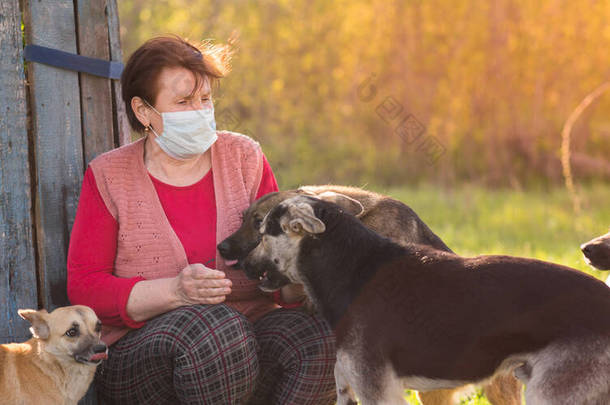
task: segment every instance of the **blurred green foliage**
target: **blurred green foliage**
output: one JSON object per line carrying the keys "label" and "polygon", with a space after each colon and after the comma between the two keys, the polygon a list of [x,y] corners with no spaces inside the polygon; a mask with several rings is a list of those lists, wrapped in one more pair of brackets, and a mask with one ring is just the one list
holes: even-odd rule
{"label": "blurred green foliage", "polygon": [[[214,39],[224,43],[234,30],[241,34],[231,76],[223,80],[216,101],[219,127],[247,133],[261,142],[283,188],[301,184],[326,183],[395,185],[433,182],[448,185],[466,182],[517,188],[562,182],[559,160],[560,131],[567,117],[585,95],[610,78],[608,51],[610,44],[610,2],[591,0],[569,2],[517,0],[476,1],[418,0],[285,0],[281,1],[215,0],[119,0],[122,40],[126,57],[150,36],[173,33],[195,40]],[[574,164],[578,182],[610,178],[610,95],[606,95],[585,112],[574,129]],[[426,129],[423,135],[412,127],[405,138],[394,132],[410,114]]]}
{"label": "blurred green foliage", "polygon": [[[474,393],[468,394],[466,393],[458,397],[460,405],[491,405],[480,389],[476,389]],[[421,403],[418,398],[416,391],[406,390],[405,399],[409,405],[420,405]]]}

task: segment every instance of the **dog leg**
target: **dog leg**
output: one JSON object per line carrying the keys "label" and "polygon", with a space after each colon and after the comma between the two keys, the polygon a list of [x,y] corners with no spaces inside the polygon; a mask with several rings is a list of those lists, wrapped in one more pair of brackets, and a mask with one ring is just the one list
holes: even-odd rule
{"label": "dog leg", "polygon": [[546,405],[608,405],[610,395],[610,339],[605,336],[594,338],[582,338],[552,344],[532,356],[531,378],[526,384],[525,398],[527,404]]}
{"label": "dog leg", "polygon": [[483,388],[483,392],[491,404],[496,405],[522,405],[522,386],[520,382],[510,374],[506,374],[504,375],[499,375],[494,378]]}
{"label": "dog leg", "polygon": [[[392,384],[395,388],[399,385],[400,389],[387,389],[380,393],[378,389],[380,387],[359,387],[364,390],[359,396],[361,405],[408,405],[404,397],[405,392],[398,380],[396,384]],[[368,390],[366,388],[374,388]],[[355,401],[353,405],[357,404]]]}
{"label": "dog leg", "polygon": [[369,396],[367,392],[363,393],[361,400],[362,405],[408,405],[404,397],[405,391],[399,379],[391,381],[385,381],[385,386],[381,394],[373,395]]}
{"label": "dog leg", "polygon": [[335,365],[334,373],[335,377],[337,394],[337,405],[357,405],[356,395],[355,394],[346,378],[344,373],[341,367],[339,362],[337,361]]}
{"label": "dog leg", "polygon": [[[359,393],[361,401],[363,405],[373,404],[378,405],[398,405],[402,404],[406,405],[407,403],[404,397],[405,393],[404,382],[396,374],[391,364],[386,363],[385,367],[380,367],[377,373],[371,373],[367,376],[366,383],[362,385],[355,391]],[[359,389],[362,390],[361,396]]]}

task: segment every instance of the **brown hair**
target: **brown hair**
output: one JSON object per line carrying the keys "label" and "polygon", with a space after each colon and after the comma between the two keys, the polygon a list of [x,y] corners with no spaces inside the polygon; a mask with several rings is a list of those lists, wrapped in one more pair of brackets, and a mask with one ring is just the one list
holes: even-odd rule
{"label": "brown hair", "polygon": [[206,77],[210,80],[210,84],[213,85],[230,71],[231,45],[213,45],[209,40],[199,45],[193,44],[177,36],[163,36],[150,39],[143,44],[130,56],[121,76],[122,95],[130,125],[134,131],[143,132],[145,128],[136,117],[131,107],[131,101],[133,97],[138,96],[155,106],[159,87],[157,81],[159,75],[164,68],[173,67],[182,67],[194,73],[196,82],[193,91],[199,88],[201,80]]}

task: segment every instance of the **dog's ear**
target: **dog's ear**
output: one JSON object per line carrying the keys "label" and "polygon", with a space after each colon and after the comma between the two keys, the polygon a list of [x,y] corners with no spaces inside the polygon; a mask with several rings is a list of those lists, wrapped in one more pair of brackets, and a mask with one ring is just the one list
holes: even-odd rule
{"label": "dog's ear", "polygon": [[31,309],[19,309],[18,314],[24,319],[30,322],[33,326],[29,329],[34,337],[42,339],[47,339],[50,334],[50,330],[48,324],[46,320],[48,313],[45,309],[38,311]]}
{"label": "dog's ear", "polygon": [[344,211],[357,217],[358,219],[364,212],[364,208],[362,204],[358,201],[354,199],[343,194],[338,193],[330,191],[326,191],[316,196],[318,198],[324,201],[330,202],[336,204],[341,207]]}
{"label": "dog's ear", "polygon": [[288,206],[288,216],[287,221],[282,221],[282,227],[284,231],[289,230],[295,233],[299,233],[302,231],[312,234],[317,234],[325,231],[325,224],[320,219],[315,216],[313,209],[310,204],[296,202]]}
{"label": "dog's ear", "polygon": [[296,191],[297,194],[299,194],[311,196],[317,196],[312,186],[300,186]]}

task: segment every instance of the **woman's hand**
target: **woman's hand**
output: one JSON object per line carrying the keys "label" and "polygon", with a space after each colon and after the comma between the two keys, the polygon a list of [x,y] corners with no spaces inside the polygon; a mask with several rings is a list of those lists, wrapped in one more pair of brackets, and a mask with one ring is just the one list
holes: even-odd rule
{"label": "woman's hand", "polygon": [[144,321],[182,306],[198,304],[216,304],[224,301],[226,295],[230,294],[232,282],[221,271],[210,269],[201,264],[193,264],[186,266],[175,278],[168,278],[139,281],[134,285],[128,299],[126,309],[127,315],[136,322]]}
{"label": "woman's hand", "polygon": [[197,263],[188,265],[173,279],[173,292],[180,305],[207,304],[217,304],[225,301],[225,296],[231,293],[232,282],[226,278],[224,272],[208,268],[201,264]]}

